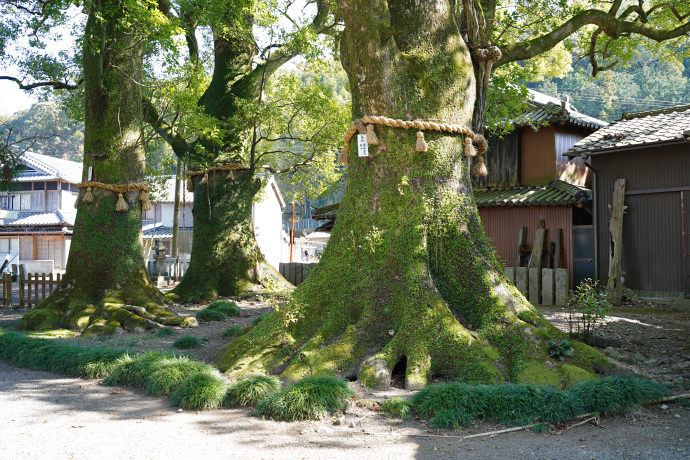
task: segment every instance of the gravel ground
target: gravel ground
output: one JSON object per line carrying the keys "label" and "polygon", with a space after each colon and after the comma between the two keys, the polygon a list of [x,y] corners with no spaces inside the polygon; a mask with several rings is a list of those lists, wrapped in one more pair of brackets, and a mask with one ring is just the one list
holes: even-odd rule
{"label": "gravel ground", "polygon": [[[505,429],[501,425],[483,422],[461,431],[440,431],[431,429],[424,421],[391,420],[371,410],[355,406],[341,419],[289,423],[259,420],[246,409],[220,410],[205,412],[183,411],[170,406],[168,399],[152,397],[131,388],[106,387],[96,380],[89,381],[62,377],[51,373],[20,369],[0,360],[0,459],[193,459],[197,458],[284,459],[348,459],[355,457],[366,459],[442,459],[465,458],[507,459],[524,458],[551,459],[690,459],[690,410],[673,404],[642,407],[624,417],[608,418],[567,429],[563,426],[548,434],[536,434],[526,430],[468,439],[471,435]],[[615,349],[620,356],[630,358],[630,366],[670,386],[675,393],[687,392],[688,332],[690,310],[655,307],[617,312],[599,330],[607,336],[622,339]],[[150,332],[129,333],[114,337],[61,339],[93,346],[117,346],[139,351],[170,348],[171,342],[185,334],[208,338],[204,348],[187,351],[198,359],[211,361],[215,350],[226,341],[221,333],[230,326],[250,324],[255,317],[270,310],[270,306],[259,299],[243,299],[240,303],[244,315],[223,322],[203,323],[196,329],[179,331],[174,337],[162,337]],[[361,397],[377,400],[411,395],[398,387],[386,392],[370,392],[353,382]],[[0,323],[8,327],[25,312],[0,310]],[[556,324],[564,328],[563,312],[556,308],[542,310]],[[179,306],[176,314],[192,314],[204,306]],[[647,359],[635,361],[634,356],[641,351]]]}
{"label": "gravel ground", "polygon": [[185,411],[170,407],[167,399],[150,397],[134,389],[102,386],[100,382],[60,377],[51,373],[16,368],[0,360],[0,458],[7,459],[194,459],[198,458],[279,459],[440,459],[463,458],[507,459],[524,458],[547,459],[690,459],[690,411],[673,404],[662,410],[660,405],[642,408],[624,417],[602,419],[598,427],[590,423],[551,434],[536,434],[526,431],[500,434],[493,437],[461,439],[477,430],[437,432],[418,422],[395,423],[376,414],[347,413],[345,425],[334,425],[333,420],[287,423],[261,420],[240,409],[203,412]]}

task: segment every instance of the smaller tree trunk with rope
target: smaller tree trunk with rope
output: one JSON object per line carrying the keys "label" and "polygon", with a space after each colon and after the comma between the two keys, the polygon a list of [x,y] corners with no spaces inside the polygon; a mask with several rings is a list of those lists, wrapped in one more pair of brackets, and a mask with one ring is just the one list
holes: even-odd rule
{"label": "smaller tree trunk with rope", "polygon": [[126,15],[119,1],[105,1],[91,5],[84,39],[85,134],[83,182],[91,181],[80,189],[78,209],[66,272],[58,288],[44,301],[21,318],[20,329],[37,330],[62,327],[89,333],[159,327],[164,325],[189,326],[197,324],[195,318],[175,317],[165,306],[165,298],[151,282],[143,264],[141,217],[142,207],[148,200],[144,180],[144,152],[142,142],[142,114],[140,85],[142,70],[142,43],[123,27]]}

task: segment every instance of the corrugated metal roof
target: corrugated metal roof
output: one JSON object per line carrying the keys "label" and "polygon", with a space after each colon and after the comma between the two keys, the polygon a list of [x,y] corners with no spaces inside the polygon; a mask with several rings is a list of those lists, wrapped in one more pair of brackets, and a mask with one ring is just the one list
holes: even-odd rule
{"label": "corrugated metal roof", "polygon": [[476,189],[474,193],[475,200],[478,207],[511,206],[576,206],[580,207],[592,204],[592,195],[590,190],[583,187],[579,187],[556,179],[545,185],[502,188]]}
{"label": "corrugated metal roof", "polygon": [[670,142],[682,142],[690,139],[690,105],[676,107],[632,114],[624,114],[624,119],[617,121],[579,141],[563,155],[570,157],[579,156],[583,153],[595,153]]}

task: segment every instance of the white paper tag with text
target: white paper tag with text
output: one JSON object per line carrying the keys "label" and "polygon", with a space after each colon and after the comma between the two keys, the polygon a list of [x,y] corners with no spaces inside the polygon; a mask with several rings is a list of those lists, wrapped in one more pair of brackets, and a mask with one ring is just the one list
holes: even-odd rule
{"label": "white paper tag with text", "polygon": [[359,134],[357,135],[358,147],[358,156],[361,157],[368,157],[368,146],[366,136],[367,138],[366,134]]}

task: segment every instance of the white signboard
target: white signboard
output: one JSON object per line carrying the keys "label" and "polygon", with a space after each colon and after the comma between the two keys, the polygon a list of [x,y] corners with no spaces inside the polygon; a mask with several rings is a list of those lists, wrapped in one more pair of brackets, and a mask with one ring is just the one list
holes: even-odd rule
{"label": "white signboard", "polygon": [[358,156],[361,157],[368,157],[368,146],[366,136],[367,138],[366,134],[359,134],[357,135],[358,147]]}

